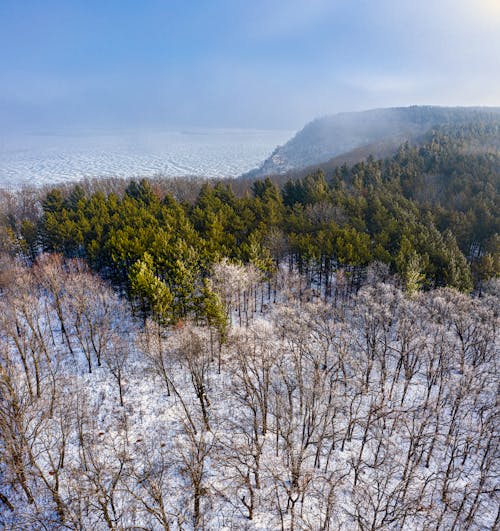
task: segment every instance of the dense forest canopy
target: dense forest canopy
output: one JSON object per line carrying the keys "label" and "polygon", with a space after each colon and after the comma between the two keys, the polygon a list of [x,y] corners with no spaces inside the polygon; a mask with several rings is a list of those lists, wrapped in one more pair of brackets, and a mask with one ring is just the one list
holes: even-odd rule
{"label": "dense forest canopy", "polygon": [[172,298],[172,318],[183,317],[192,310],[202,281],[212,266],[223,258],[253,264],[270,279],[283,261],[306,275],[308,284],[317,286],[326,296],[330,295],[332,272],[342,269],[354,286],[359,285],[368,265],[375,261],[388,264],[392,272],[398,274],[406,288],[412,290],[447,286],[469,291],[500,272],[499,209],[500,164],[498,123],[476,122],[460,126],[444,126],[428,133],[421,145],[402,144],[395,156],[384,160],[368,159],[351,167],[343,166],[328,172],[321,170],[278,184],[271,179],[248,181],[201,183],[194,192],[188,180],[182,193],[180,185],[170,193],[148,180],[131,181],[120,191],[90,191],[79,185],[71,189],[58,188],[48,191],[40,201],[41,209],[9,208],[3,219],[3,247],[13,252],[21,252],[33,260],[40,251],[62,253],[66,256],[84,258],[94,269],[128,290],[139,288],[135,276],[148,270],[169,292]]}

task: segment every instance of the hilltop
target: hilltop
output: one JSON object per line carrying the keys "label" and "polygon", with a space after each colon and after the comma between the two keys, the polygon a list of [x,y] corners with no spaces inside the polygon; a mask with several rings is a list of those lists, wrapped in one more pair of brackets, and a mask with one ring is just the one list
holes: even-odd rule
{"label": "hilltop", "polygon": [[345,112],[316,119],[309,123],[290,140],[282,146],[277,147],[269,158],[265,160],[259,168],[246,175],[250,177],[260,177],[272,175],[281,175],[308,167],[323,164],[335,158],[330,167],[346,163],[351,164],[361,161],[371,154],[377,158],[382,158],[394,154],[400,145],[406,141],[417,142],[431,129],[441,126],[459,126],[478,122],[495,123],[500,122],[500,107],[458,107],[412,106],[370,110],[359,112]]}

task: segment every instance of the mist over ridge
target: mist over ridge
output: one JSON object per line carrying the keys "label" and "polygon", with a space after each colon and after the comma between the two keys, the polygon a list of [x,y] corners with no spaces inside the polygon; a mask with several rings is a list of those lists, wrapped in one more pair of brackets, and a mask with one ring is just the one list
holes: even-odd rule
{"label": "mist over ridge", "polygon": [[500,107],[447,107],[426,105],[419,106],[380,108],[357,112],[345,112],[319,117],[306,124],[295,136],[282,146],[278,147],[268,159],[256,170],[250,173],[255,177],[277,174],[285,174],[290,171],[327,162],[331,159],[361,148],[365,148],[364,155],[385,156],[396,151],[399,145],[407,141],[415,141],[434,127],[448,125],[453,126],[482,121],[500,122]]}

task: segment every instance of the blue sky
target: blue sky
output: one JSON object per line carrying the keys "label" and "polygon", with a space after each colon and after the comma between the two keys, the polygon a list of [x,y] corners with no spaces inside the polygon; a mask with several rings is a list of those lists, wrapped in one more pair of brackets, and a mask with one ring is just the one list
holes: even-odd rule
{"label": "blue sky", "polygon": [[500,0],[133,0],[0,0],[0,127],[18,129],[179,127],[184,126],[295,129],[317,116],[342,111],[411,104],[476,105],[500,105]]}

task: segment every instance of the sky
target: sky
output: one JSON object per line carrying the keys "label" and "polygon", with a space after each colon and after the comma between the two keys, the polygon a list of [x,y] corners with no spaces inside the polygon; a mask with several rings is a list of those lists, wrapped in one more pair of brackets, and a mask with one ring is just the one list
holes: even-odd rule
{"label": "sky", "polygon": [[332,113],[382,107],[422,104],[500,106],[500,0],[0,0],[0,128],[15,130],[31,129],[104,128],[193,127],[275,129],[298,129],[313,118]]}

